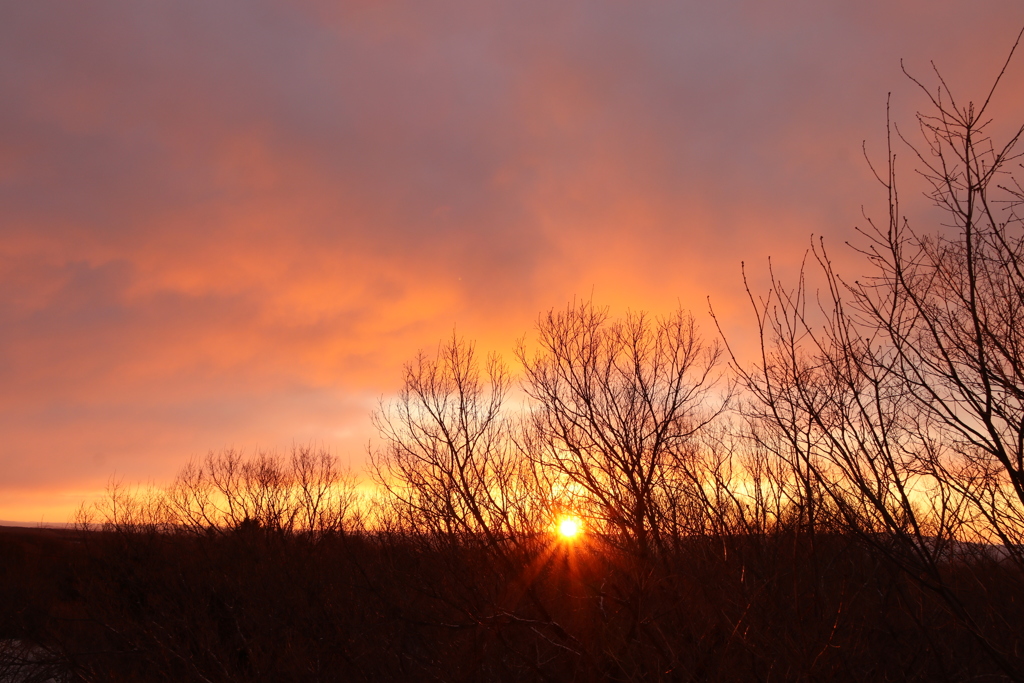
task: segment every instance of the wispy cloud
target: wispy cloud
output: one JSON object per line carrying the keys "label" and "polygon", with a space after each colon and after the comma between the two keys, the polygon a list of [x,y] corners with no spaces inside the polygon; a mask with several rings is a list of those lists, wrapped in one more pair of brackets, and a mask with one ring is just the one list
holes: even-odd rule
{"label": "wispy cloud", "polygon": [[[795,263],[813,231],[840,244],[860,220],[860,206],[880,199],[860,154],[860,141],[882,139],[886,92],[897,89],[896,113],[907,117],[918,102],[899,71],[899,58],[924,74],[932,57],[968,95],[989,78],[1024,18],[1015,2],[991,0],[979,8],[952,2],[782,3],[456,2],[426,3],[115,2],[8,3],[0,13],[0,292],[0,489],[21,492],[0,518],[25,517],[48,492],[95,488],[115,471],[129,478],[168,477],[189,455],[224,446],[283,446],[315,439],[360,462],[373,398],[395,387],[403,360],[457,328],[493,348],[508,348],[541,310],[584,295],[621,307],[658,308],[681,303],[702,312],[708,295],[738,325],[743,313],[739,261]],[[1004,92],[1019,92],[1024,70],[1018,64]],[[1000,105],[1020,119],[1019,101]]]}

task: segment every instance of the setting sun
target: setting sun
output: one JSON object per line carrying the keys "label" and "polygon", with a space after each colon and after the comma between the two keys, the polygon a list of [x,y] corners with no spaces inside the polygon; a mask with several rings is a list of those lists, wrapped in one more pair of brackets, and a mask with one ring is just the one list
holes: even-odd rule
{"label": "setting sun", "polygon": [[558,529],[559,535],[566,539],[571,539],[576,537],[582,532],[582,526],[581,522],[578,518],[566,517],[559,522]]}

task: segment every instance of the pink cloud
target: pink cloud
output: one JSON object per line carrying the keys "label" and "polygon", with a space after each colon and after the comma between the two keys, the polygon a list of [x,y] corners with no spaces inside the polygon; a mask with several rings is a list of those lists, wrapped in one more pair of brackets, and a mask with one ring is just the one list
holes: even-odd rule
{"label": "pink cloud", "polygon": [[[313,439],[360,463],[375,397],[395,389],[403,361],[457,329],[489,349],[507,351],[541,311],[590,294],[617,309],[686,306],[703,315],[709,295],[728,328],[742,337],[747,314],[738,265],[745,260],[755,286],[763,285],[767,257],[784,269],[796,268],[813,232],[827,237],[839,262],[857,265],[842,248],[863,205],[877,212],[880,196],[859,153],[863,138],[876,156],[882,149],[886,92],[894,90],[894,114],[905,122],[922,100],[899,72],[899,59],[924,76],[933,57],[956,88],[978,98],[1024,19],[1015,2],[993,0],[982,12],[955,2],[764,3],[408,3],[110,2],[52,9],[43,1],[0,9],[0,157],[0,413],[5,435],[0,457],[1,518],[35,518],[51,497],[98,488],[115,471],[130,480],[169,477],[189,456],[224,446],[284,446]],[[995,113],[1019,122],[1024,65],[1010,71]]]}

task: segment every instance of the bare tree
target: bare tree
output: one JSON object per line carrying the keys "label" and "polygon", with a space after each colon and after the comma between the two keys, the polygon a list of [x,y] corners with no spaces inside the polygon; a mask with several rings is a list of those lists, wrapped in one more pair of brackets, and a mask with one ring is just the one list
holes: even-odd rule
{"label": "bare tree", "polygon": [[405,367],[405,381],[395,400],[382,406],[372,417],[384,444],[370,455],[374,477],[397,505],[395,509],[407,523],[434,533],[483,539],[496,551],[533,529],[533,502],[526,499],[535,491],[528,468],[515,449],[505,404],[511,385],[510,373],[495,355],[487,359],[484,377],[481,373],[473,345],[455,338],[440,347],[434,359],[421,354]]}
{"label": "bare tree", "polygon": [[[419,556],[432,558],[447,566],[443,581],[424,576],[411,577],[420,593],[450,611],[452,620],[444,627],[471,630],[477,640],[467,658],[478,659],[490,641],[489,630],[508,622],[536,635],[561,655],[580,656],[578,641],[556,622],[533,582],[551,554],[543,523],[547,512],[534,469],[513,438],[514,423],[505,404],[512,385],[509,373],[497,355],[487,358],[485,373],[481,373],[473,345],[454,337],[431,358],[421,354],[405,367],[405,381],[395,400],[383,404],[373,417],[384,445],[371,453],[372,473],[385,494],[377,513],[381,538],[399,539],[419,549]],[[532,657],[543,660],[538,649]],[[521,655],[529,663],[531,656]]]}
{"label": "bare tree", "polygon": [[532,402],[527,414],[529,441],[526,450],[553,484],[560,486],[563,495],[599,529],[623,536],[641,556],[662,545],[663,522],[679,509],[680,495],[703,487],[693,463],[700,448],[698,436],[727,404],[727,390],[719,383],[719,347],[702,339],[690,314],[679,310],[662,318],[633,312],[621,320],[610,320],[607,311],[585,302],[540,317],[536,352],[530,353],[522,342],[517,352],[524,369],[524,390]]}
{"label": "bare tree", "polygon": [[354,476],[338,468],[336,460],[328,451],[307,446],[295,446],[287,459],[273,453],[260,452],[248,457],[240,451],[231,449],[218,453],[210,452],[203,460],[190,460],[167,487],[143,489],[112,482],[104,499],[79,513],[80,527],[89,528],[98,524],[110,530],[127,532],[146,531],[177,533],[226,533],[244,527],[317,536],[326,533],[361,528],[364,515]]}
{"label": "bare tree", "polygon": [[[976,636],[1004,672],[1019,679],[1023,674],[1014,634],[998,630],[998,605],[987,603],[987,615],[970,611],[951,577],[951,560],[1002,558],[1016,563],[1017,589],[1022,586],[1024,523],[1024,229],[1019,211],[1024,194],[1012,171],[1024,125],[997,144],[989,135],[988,109],[1009,64],[1009,57],[981,105],[958,102],[937,70],[935,90],[910,77],[928,97],[931,111],[917,116],[923,143],[915,143],[891,124],[887,171],[876,175],[888,194],[889,214],[885,225],[869,221],[860,250],[872,271],[865,278],[849,280],[837,275],[823,246],[812,247],[825,287],[811,297],[802,272],[796,287],[784,287],[773,274],[774,290],[763,300],[752,296],[762,341],[762,360],[753,368],[736,368],[754,400],[748,407],[761,445],[789,464],[795,503],[810,530],[837,522],[880,551],[941,600],[960,623]],[[927,197],[948,216],[948,224],[924,231],[914,228],[903,214],[897,180],[894,138],[909,147],[929,188]]]}

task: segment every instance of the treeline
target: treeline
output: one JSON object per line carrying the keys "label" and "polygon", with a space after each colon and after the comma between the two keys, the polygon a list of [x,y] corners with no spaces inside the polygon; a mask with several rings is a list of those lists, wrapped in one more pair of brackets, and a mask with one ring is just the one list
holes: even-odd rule
{"label": "treeline", "polygon": [[[204,534],[172,533],[125,527],[54,538],[0,533],[8,601],[2,602],[6,668],[36,675],[13,680],[158,681],[666,680],[671,681],[800,680],[962,680],[973,677],[1004,679],[986,651],[940,600],[885,559],[842,534],[820,533],[813,539],[793,528],[766,535],[705,535],[680,540],[677,547],[644,564],[619,545],[594,536],[568,543],[541,533],[501,552],[501,562],[483,543],[412,532],[303,534],[248,525]],[[999,643],[1011,646],[1022,622],[1012,602],[1019,596],[1019,577],[992,560],[945,567],[945,583],[967,607],[1010,630]]]}
{"label": "treeline", "polygon": [[[373,415],[380,437],[367,474],[375,486],[367,493],[324,452],[299,447],[288,458],[225,452],[191,464],[164,490],[113,489],[107,501],[82,513],[80,532],[47,541],[63,559],[60,572],[34,561],[44,542],[0,535],[9,585],[25,585],[4,615],[4,666],[70,680],[440,680],[447,681],[1024,680],[1024,229],[1016,147],[1024,127],[998,143],[986,133],[988,103],[959,105],[941,82],[920,122],[924,142],[913,150],[933,202],[947,212],[945,228],[917,232],[902,215],[893,151],[878,176],[889,196],[889,219],[860,231],[865,276],[850,281],[837,274],[820,244],[794,286],[751,295],[761,354],[752,364],[736,358],[723,334],[703,335],[685,310],[662,316],[632,313],[617,319],[588,301],[545,314],[515,351],[515,370],[457,337],[406,365],[402,391]],[[556,524],[566,515],[582,521],[582,536],[561,539]]]}

